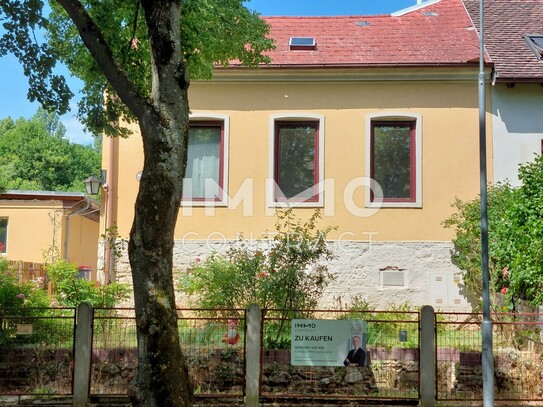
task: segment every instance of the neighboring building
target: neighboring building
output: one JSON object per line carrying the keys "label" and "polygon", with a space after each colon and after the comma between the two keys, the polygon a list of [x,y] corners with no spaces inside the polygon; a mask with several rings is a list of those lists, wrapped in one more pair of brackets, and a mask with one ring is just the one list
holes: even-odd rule
{"label": "neighboring building", "polygon": [[[211,81],[193,81],[190,88],[191,125],[187,177],[175,238],[174,266],[182,271],[195,259],[226,248],[240,233],[246,238],[258,238],[274,228],[277,207],[295,206],[297,215],[307,218],[317,207],[323,211],[322,227],[338,226],[330,235],[339,258],[329,266],[339,276],[324,295],[322,307],[346,306],[358,295],[380,309],[394,303],[431,304],[441,309],[469,307],[465,298],[460,296],[455,266],[451,263],[452,231],[444,229],[441,222],[453,213],[454,198],[474,199],[479,193],[478,38],[461,0],[430,1],[392,15],[337,17],[266,17],[278,49],[270,53],[273,63],[255,70],[236,65],[217,68]],[[132,223],[139,173],[144,166],[141,139],[136,136],[104,144],[103,162],[108,174],[108,200],[124,210],[108,209],[109,222],[117,224],[120,236],[127,238]],[[124,255],[116,267],[118,279],[131,281],[128,261]],[[379,189],[370,178],[377,180],[385,196],[379,203]]]}
{"label": "neighboring building", "polygon": [[82,193],[73,192],[25,191],[10,190],[0,194],[0,254],[10,260],[37,263],[47,263],[54,259],[64,259],[79,266],[87,266],[95,271],[97,262],[100,212],[99,204]]}
{"label": "neighboring building", "polygon": [[[492,74],[492,111],[494,182],[509,180],[512,185],[519,185],[518,172],[518,165],[534,160],[534,154],[541,155],[543,143],[543,0],[485,0],[484,5],[484,37],[486,49],[492,60],[494,67]],[[467,9],[472,17],[477,28],[479,28],[479,0],[464,0]]]}

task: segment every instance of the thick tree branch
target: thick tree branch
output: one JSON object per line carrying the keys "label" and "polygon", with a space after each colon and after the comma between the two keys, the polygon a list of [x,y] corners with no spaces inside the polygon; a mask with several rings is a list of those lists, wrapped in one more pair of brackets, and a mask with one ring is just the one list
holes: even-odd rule
{"label": "thick tree branch", "polygon": [[87,48],[111,85],[124,104],[133,112],[136,117],[141,118],[149,106],[146,101],[145,97],[139,92],[124,70],[117,62],[100,29],[87,12],[79,0],[57,0],[67,13],[77,28],[84,43]]}

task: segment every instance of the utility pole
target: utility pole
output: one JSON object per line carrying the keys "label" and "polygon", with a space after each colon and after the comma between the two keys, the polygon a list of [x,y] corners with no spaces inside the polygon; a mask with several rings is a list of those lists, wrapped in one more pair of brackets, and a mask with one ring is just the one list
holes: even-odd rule
{"label": "utility pole", "polygon": [[484,70],[485,57],[484,40],[484,0],[479,0],[479,20],[480,26],[479,33],[480,37],[479,78],[479,126],[480,148],[480,187],[481,205],[480,209],[481,215],[481,250],[482,272],[482,291],[483,311],[482,334],[482,368],[483,390],[483,403],[484,407],[494,407],[494,370],[493,349],[492,326],[490,307],[490,287],[488,241],[488,215],[487,210],[488,206],[487,185],[486,111],[485,71]]}

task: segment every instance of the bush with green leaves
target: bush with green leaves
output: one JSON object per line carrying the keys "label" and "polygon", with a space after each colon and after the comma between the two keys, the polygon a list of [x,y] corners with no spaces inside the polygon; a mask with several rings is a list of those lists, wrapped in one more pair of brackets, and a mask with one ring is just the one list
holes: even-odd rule
{"label": "bush with green leaves", "polygon": [[321,230],[316,228],[321,213],[317,211],[305,222],[296,217],[291,209],[278,213],[275,233],[267,248],[262,247],[264,240],[254,243],[241,239],[224,255],[214,254],[203,262],[194,264],[181,278],[178,288],[182,293],[188,294],[193,306],[201,308],[226,309],[243,309],[253,303],[259,304],[264,313],[271,309],[291,310],[310,309],[315,307],[322,292],[334,277],[328,270],[326,261],[335,257],[326,242],[326,237],[332,228]]}
{"label": "bush with green leaves", "polygon": [[97,286],[94,282],[79,277],[78,267],[63,260],[61,260],[45,267],[47,272],[53,284],[56,299],[60,305],[68,307],[78,307],[81,303],[86,302],[90,304],[94,307],[101,307],[105,308],[112,307],[128,297],[130,290],[128,285],[120,283],[114,283],[102,286]]}
{"label": "bush with green leaves", "polygon": [[[49,307],[49,300],[46,292],[40,288],[36,281],[20,282],[15,270],[11,269],[6,259],[0,258],[0,345],[5,345],[13,342],[17,340],[16,334],[17,324],[26,323],[30,322],[27,318],[42,315],[46,313],[45,307]],[[31,340],[39,340],[35,334]]]}
{"label": "bush with green leaves", "polygon": [[[506,294],[512,308],[516,299],[526,300],[536,305],[543,303],[543,157],[537,156],[535,161],[519,166],[519,178],[523,184],[519,187],[513,187],[507,184],[499,184],[489,188],[488,195],[489,263],[491,281],[494,291]],[[480,199],[467,202],[456,201],[453,206],[457,208],[457,212],[443,222],[446,227],[454,228],[456,232],[454,240],[455,248],[453,260],[462,271],[463,280],[469,292],[480,298],[482,285],[481,278],[480,208]]]}
{"label": "bush with green leaves", "polygon": [[49,301],[46,292],[39,287],[36,281],[20,282],[15,271],[10,269],[8,261],[0,257],[0,308],[19,308],[48,307]]}

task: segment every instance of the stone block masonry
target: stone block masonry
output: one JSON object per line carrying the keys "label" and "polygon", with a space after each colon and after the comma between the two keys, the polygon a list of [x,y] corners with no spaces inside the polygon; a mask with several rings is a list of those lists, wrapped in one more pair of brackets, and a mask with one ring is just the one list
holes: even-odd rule
{"label": "stone block masonry", "polygon": [[[325,291],[319,304],[319,308],[347,309],[355,298],[362,299],[377,309],[387,309],[394,305],[410,304],[414,306],[432,305],[437,309],[448,311],[470,311],[470,305],[466,300],[451,302],[432,303],[430,293],[438,289],[458,291],[458,287],[452,286],[432,287],[432,275],[454,276],[458,274],[459,269],[452,264],[451,257],[453,246],[451,242],[379,242],[357,241],[329,241],[337,257],[329,263],[329,270],[336,275],[336,280],[331,283]],[[213,253],[224,253],[231,247],[236,244],[235,240],[188,240],[175,242],[174,253],[174,267],[176,276],[184,272],[197,261],[203,261]],[[125,251],[116,262],[115,273],[117,281],[131,283],[130,267],[127,254]],[[255,245],[264,250],[269,243],[265,241],[255,241]],[[103,263],[103,254],[99,253],[99,265]]]}

